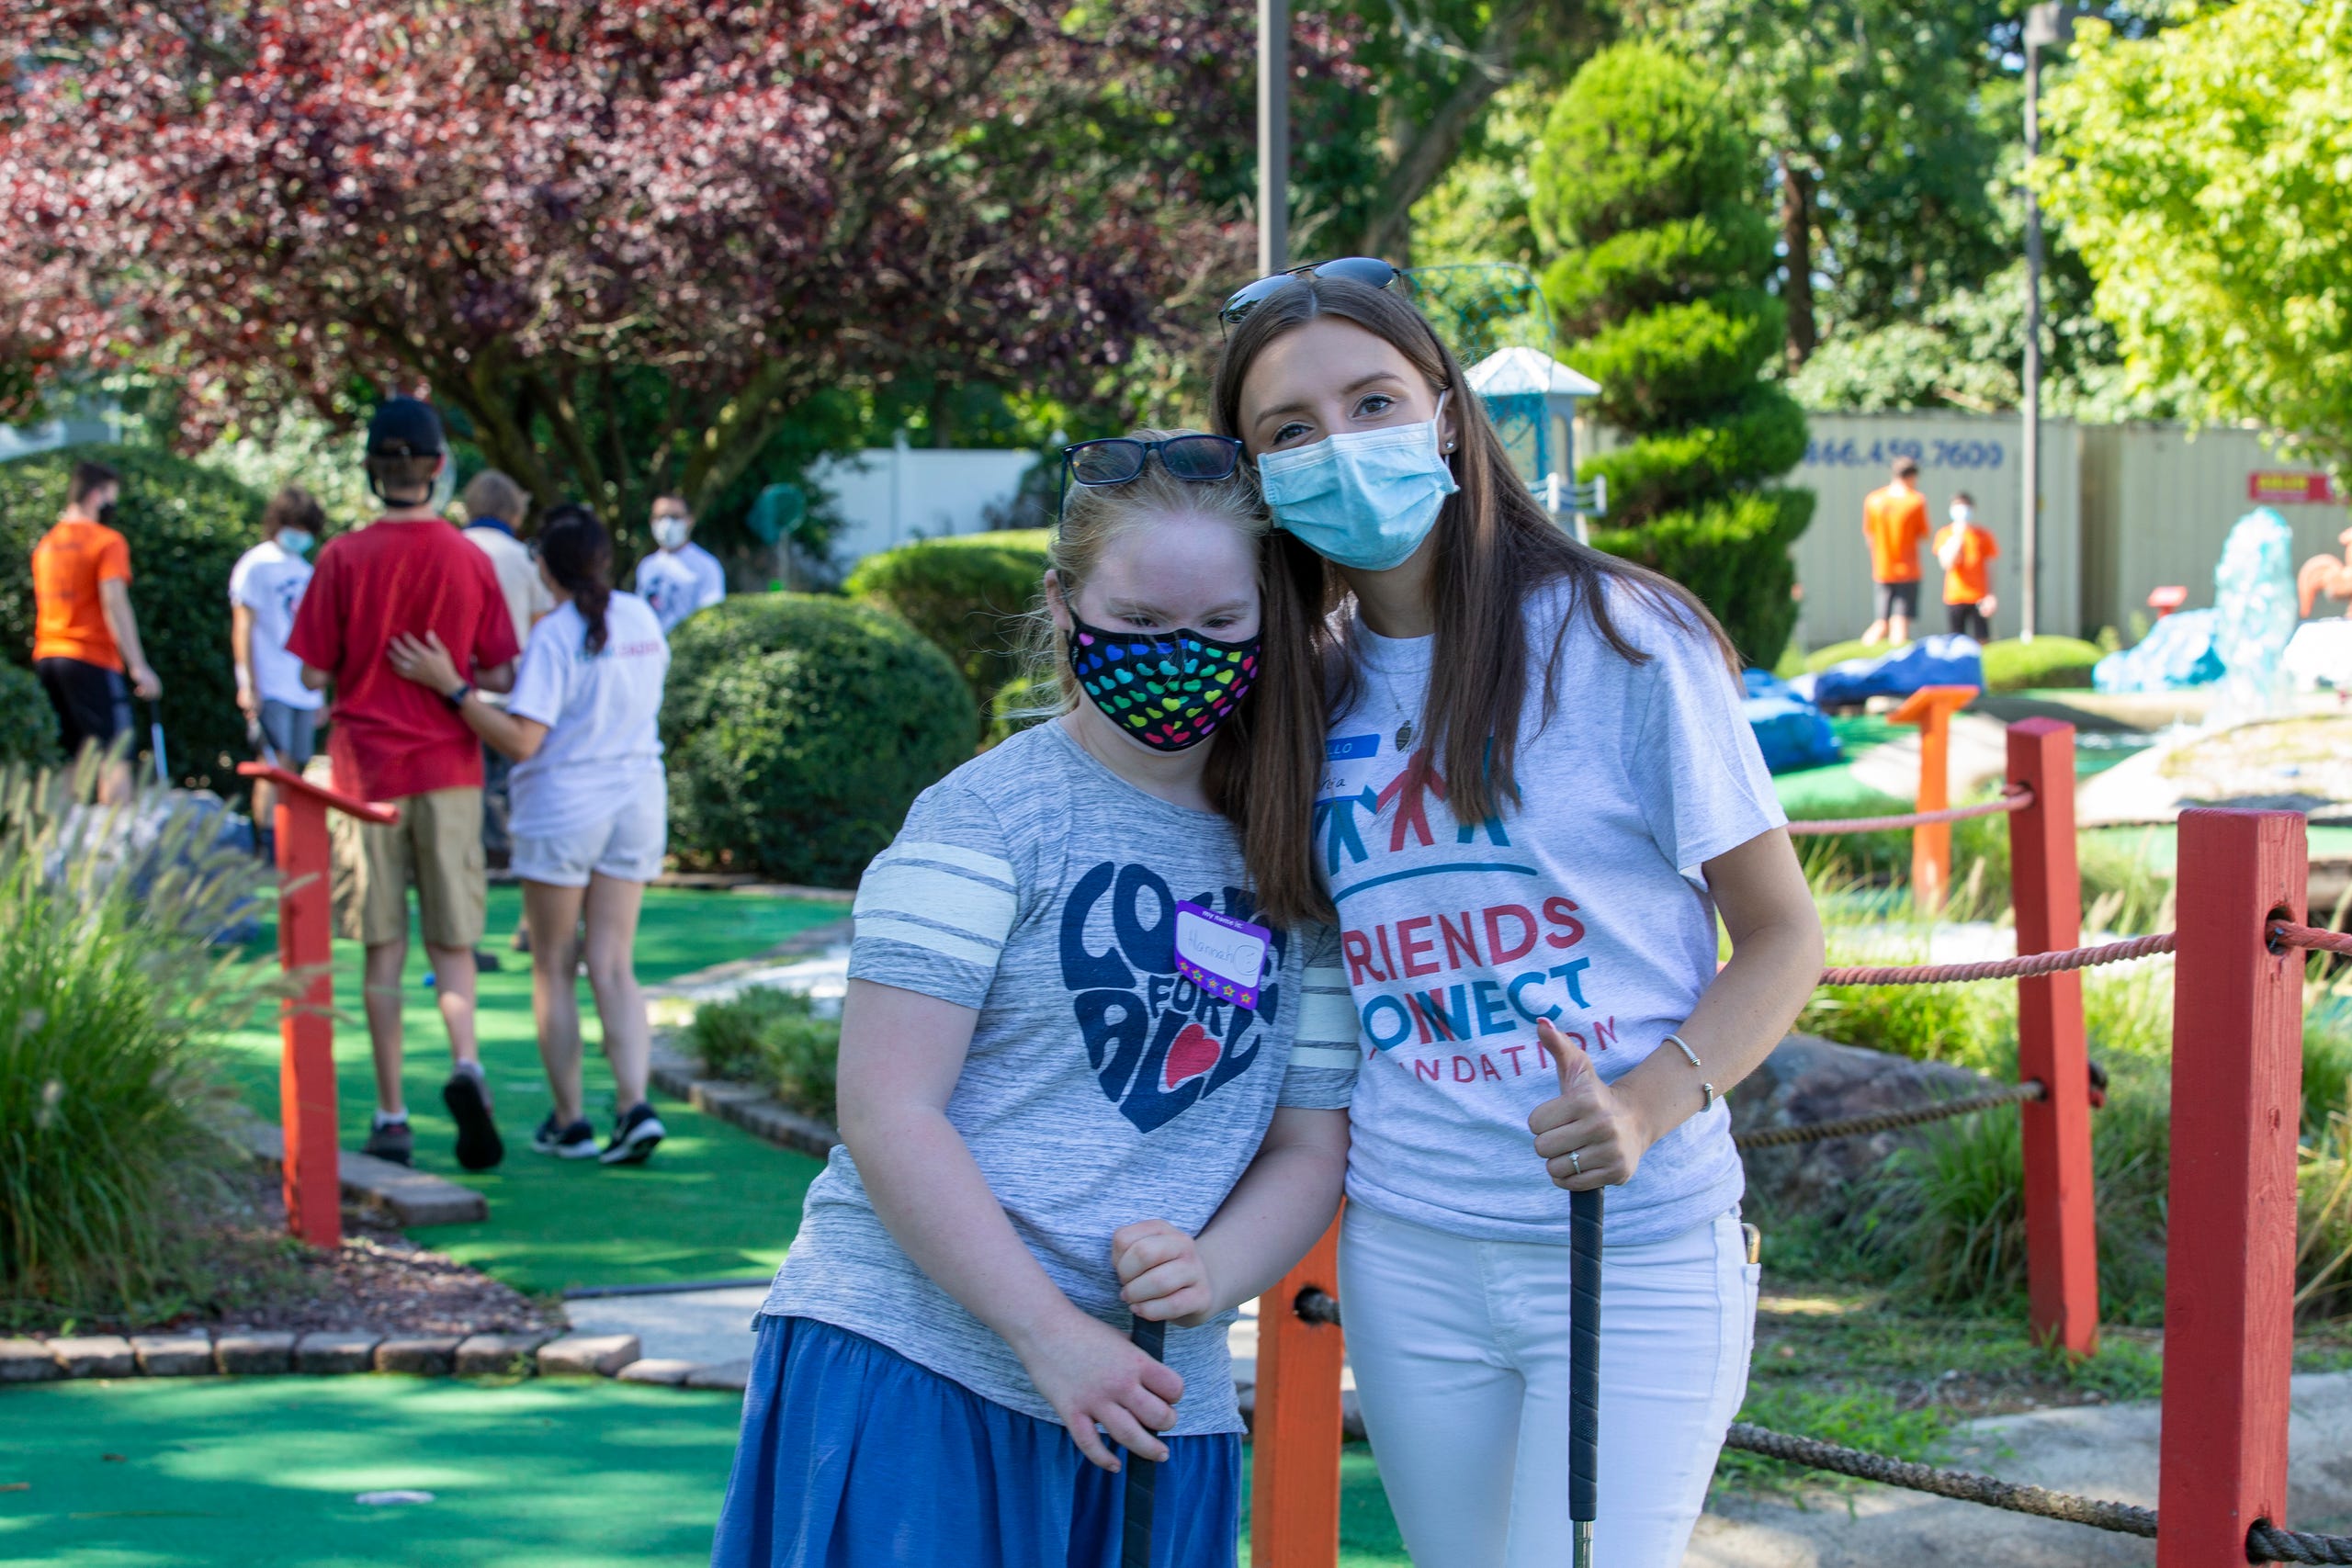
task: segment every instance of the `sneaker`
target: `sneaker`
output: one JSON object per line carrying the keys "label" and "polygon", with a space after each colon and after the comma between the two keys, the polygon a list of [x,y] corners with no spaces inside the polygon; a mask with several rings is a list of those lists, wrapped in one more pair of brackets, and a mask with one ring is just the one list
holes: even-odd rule
{"label": "sneaker", "polygon": [[667,1132],[649,1102],[641,1101],[617,1120],[613,1136],[597,1157],[605,1165],[639,1164],[648,1160]]}
{"label": "sneaker", "polygon": [[567,1126],[560,1126],[551,1111],[537,1130],[533,1138],[533,1148],[537,1152],[569,1159],[594,1157],[597,1151],[592,1124],[585,1119],[575,1120]]}
{"label": "sneaker", "polygon": [[405,1167],[413,1166],[413,1144],[410,1124],[404,1119],[398,1122],[376,1123],[359,1151],[366,1155]]}
{"label": "sneaker", "polygon": [[457,1124],[456,1158],[463,1168],[474,1171],[492,1169],[503,1161],[504,1147],[492,1118],[487,1088],[479,1066],[465,1064],[453,1072],[445,1086],[441,1096]]}
{"label": "sneaker", "polygon": [[527,953],[531,952],[531,941],[526,925],[519,924],[509,943],[513,951],[521,953]]}
{"label": "sneaker", "polygon": [[500,973],[503,967],[502,962],[498,955],[486,950],[477,949],[474,955],[478,973]]}

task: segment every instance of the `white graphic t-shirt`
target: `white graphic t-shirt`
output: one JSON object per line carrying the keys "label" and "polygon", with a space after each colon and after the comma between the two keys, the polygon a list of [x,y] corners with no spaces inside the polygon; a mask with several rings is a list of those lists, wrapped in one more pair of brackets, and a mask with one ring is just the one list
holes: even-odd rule
{"label": "white graphic t-shirt", "polygon": [[[1618,629],[1651,658],[1638,667],[1617,654],[1580,614],[1561,641],[1547,722],[1544,680],[1566,594],[1557,588],[1530,601],[1530,669],[1515,770],[1520,803],[1498,820],[1457,823],[1438,777],[1416,798],[1405,790],[1434,638],[1389,639],[1354,624],[1364,679],[1361,698],[1331,726],[1315,814],[1316,847],[1340,913],[1342,955],[1366,1057],[1353,1098],[1348,1197],[1379,1212],[1474,1239],[1566,1242],[1570,1203],[1533,1152],[1528,1113],[1558,1092],[1555,1069],[1537,1042],[1536,1021],[1548,1018],[1590,1055],[1605,1081],[1632,1069],[1683,1022],[1717,968],[1716,918],[1698,867],[1786,821],[1740,706],[1741,692],[1711,639],[1618,588],[1610,600]],[[1623,1245],[1666,1239],[1732,1206],[1744,1185],[1722,1101],[1654,1145],[1629,1185],[1609,1190],[1609,1240]]]}
{"label": "white graphic t-shirt", "polygon": [[231,604],[251,610],[254,617],[250,643],[250,660],[255,690],[261,698],[302,710],[315,710],[323,704],[324,693],[305,688],[300,680],[301,661],[286,649],[296,610],[314,573],[311,564],[270,538],[246,551],[233,566],[227,589]]}
{"label": "white graphic t-shirt", "polygon": [[636,592],[652,607],[666,636],[695,613],[721,602],[726,595],[725,572],[715,556],[690,541],[675,551],[658,549],[639,561],[635,577]]}
{"label": "white graphic t-shirt", "polygon": [[670,656],[666,641],[650,608],[635,594],[614,592],[605,610],[605,645],[595,656],[586,652],[586,622],[574,604],[565,603],[533,626],[507,705],[509,714],[550,726],[534,756],[514,766],[510,780],[510,830],[537,838],[570,833],[605,820],[637,799],[646,781],[662,774],[658,720]]}

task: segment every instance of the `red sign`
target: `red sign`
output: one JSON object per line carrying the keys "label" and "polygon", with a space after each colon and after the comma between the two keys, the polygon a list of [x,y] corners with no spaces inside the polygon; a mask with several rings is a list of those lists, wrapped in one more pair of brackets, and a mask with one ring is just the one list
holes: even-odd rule
{"label": "red sign", "polygon": [[2341,499],[2333,489],[2329,476],[2324,473],[2276,470],[2260,470],[2248,473],[2247,494],[2249,501],[2260,503],[2327,503]]}

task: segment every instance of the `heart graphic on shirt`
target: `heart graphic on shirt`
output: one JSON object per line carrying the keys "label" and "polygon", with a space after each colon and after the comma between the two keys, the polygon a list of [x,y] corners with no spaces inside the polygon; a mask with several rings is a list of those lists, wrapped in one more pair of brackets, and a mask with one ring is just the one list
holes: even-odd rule
{"label": "heart graphic on shirt", "polygon": [[1212,1070],[1221,1057],[1220,1048],[1213,1037],[1196,1022],[1186,1025],[1169,1047],[1163,1073],[1163,1089],[1170,1089]]}

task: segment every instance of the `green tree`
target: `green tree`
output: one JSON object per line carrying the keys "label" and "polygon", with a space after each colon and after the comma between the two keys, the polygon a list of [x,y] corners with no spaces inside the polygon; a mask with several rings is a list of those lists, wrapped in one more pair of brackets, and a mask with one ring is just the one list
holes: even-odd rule
{"label": "green tree", "polygon": [[1792,543],[1811,519],[1813,495],[1770,483],[1802,458],[1806,435],[1803,410],[1762,371],[1781,354],[1783,306],[1766,290],[1775,266],[1772,228],[1757,199],[1763,174],[1749,140],[1712,85],[1658,46],[1617,44],[1589,61],[1554,107],[1535,165],[1531,216],[1540,244],[1556,255],[1544,283],[1577,364],[1602,384],[1596,412],[1633,441],[1581,466],[1609,478],[1611,525],[1596,542],[1682,581],[1716,612],[1746,659],[1769,667],[1779,658],[1793,623]]}
{"label": "green tree", "polygon": [[2098,22],[2082,24],[2073,71],[2046,97],[2048,162],[2035,175],[2091,268],[2098,312],[2114,324],[2132,376],[2141,383],[2194,382],[2215,416],[2259,420],[2301,451],[2343,473],[2352,468],[2352,5],[2341,0],[2240,0],[2149,39],[2122,39]]}

